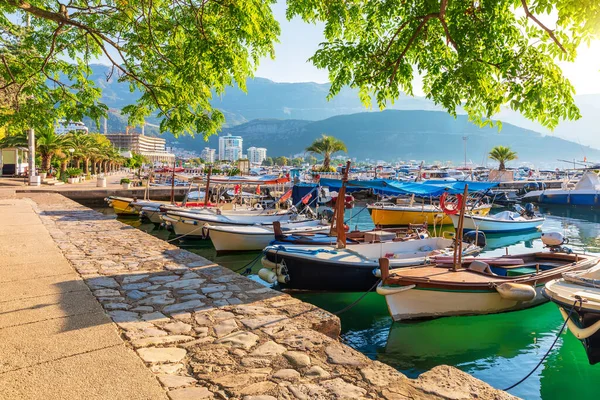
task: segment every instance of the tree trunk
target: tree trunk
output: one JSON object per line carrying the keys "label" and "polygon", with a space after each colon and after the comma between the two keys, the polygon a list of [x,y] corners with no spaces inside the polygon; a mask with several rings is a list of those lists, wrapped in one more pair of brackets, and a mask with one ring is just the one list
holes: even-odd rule
{"label": "tree trunk", "polygon": [[67,167],[67,159],[63,159],[60,164],[61,177],[61,179],[66,171]]}
{"label": "tree trunk", "polygon": [[328,171],[330,166],[330,155],[329,153],[325,153],[324,155],[324,159],[323,164],[324,170]]}
{"label": "tree trunk", "polygon": [[47,172],[50,170],[52,154],[43,154],[42,157],[42,161],[41,165],[42,169],[43,170]]}
{"label": "tree trunk", "polygon": [[89,173],[89,166],[90,160],[87,158],[85,158],[84,163],[84,173],[87,174]]}
{"label": "tree trunk", "polygon": [[505,170],[505,166],[504,161],[500,161],[499,164],[499,171],[503,171]]}

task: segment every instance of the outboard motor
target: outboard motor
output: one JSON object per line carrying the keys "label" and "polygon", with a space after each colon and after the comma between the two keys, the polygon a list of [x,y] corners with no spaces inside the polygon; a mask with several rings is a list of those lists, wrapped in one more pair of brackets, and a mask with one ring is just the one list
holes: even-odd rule
{"label": "outboard motor", "polygon": [[321,219],[325,219],[329,222],[331,222],[333,218],[334,214],[334,211],[330,208],[326,207],[328,208],[323,208],[319,210],[318,211],[318,217]]}
{"label": "outboard motor", "polygon": [[525,216],[532,218],[535,216],[535,209],[533,204],[531,203],[527,203],[525,206]]}
{"label": "outboard motor", "polygon": [[547,233],[542,233],[541,238],[544,245],[552,252],[563,252],[568,254],[572,253],[572,249],[562,246],[569,243],[568,238],[564,238],[562,234],[558,232],[549,232]]}
{"label": "outboard motor", "polygon": [[486,236],[484,232],[480,231],[470,231],[463,234],[463,241],[470,244],[474,244],[483,249],[486,245]]}

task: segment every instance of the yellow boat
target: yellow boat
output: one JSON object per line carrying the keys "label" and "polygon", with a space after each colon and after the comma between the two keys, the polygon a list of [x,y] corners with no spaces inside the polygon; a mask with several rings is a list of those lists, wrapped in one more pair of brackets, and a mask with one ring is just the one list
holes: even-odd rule
{"label": "yellow boat", "polygon": [[[446,225],[453,224],[449,216],[443,213],[439,206],[429,204],[411,205],[400,205],[379,203],[367,206],[374,224],[381,227],[400,226],[405,226],[411,224]],[[471,213],[479,215],[487,215],[491,209],[491,205],[484,205],[475,208]]]}
{"label": "yellow boat", "polygon": [[135,216],[139,215],[139,211],[130,204],[135,200],[131,198],[113,196],[109,196],[105,200],[110,207],[112,207],[115,213],[120,216]]}

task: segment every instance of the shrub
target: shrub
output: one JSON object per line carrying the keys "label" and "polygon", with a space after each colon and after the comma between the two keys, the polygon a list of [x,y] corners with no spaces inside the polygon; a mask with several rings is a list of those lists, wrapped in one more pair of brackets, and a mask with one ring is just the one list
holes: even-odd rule
{"label": "shrub", "polygon": [[66,175],[71,178],[79,177],[82,173],[82,170],[78,168],[70,168],[66,170]]}
{"label": "shrub", "polygon": [[131,183],[131,180],[127,178],[122,178],[120,181],[121,184],[127,184]]}

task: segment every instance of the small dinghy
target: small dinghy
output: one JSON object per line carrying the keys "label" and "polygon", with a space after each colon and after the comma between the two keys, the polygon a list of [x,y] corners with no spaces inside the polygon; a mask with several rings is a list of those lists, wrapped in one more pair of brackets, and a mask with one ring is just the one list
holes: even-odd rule
{"label": "small dinghy", "polygon": [[600,362],[600,264],[584,271],[563,273],[562,279],[555,279],[547,283],[543,291],[543,295],[558,306],[563,319],[567,320],[567,326],[574,336],[581,340],[591,365]]}
{"label": "small dinghy", "polygon": [[[541,228],[544,222],[545,218],[534,214],[532,209],[532,205],[528,204],[526,209],[521,208],[520,212],[505,211],[492,215],[482,216],[484,215],[469,214],[465,215],[464,220],[463,231],[469,231],[477,230],[487,233],[517,232],[537,230]],[[458,227],[460,215],[449,215],[455,228]]]}
{"label": "small dinghy", "polygon": [[490,258],[466,258],[458,261],[458,265],[454,264],[452,259],[438,258],[435,263],[422,267],[406,268],[392,271],[387,275],[382,273],[382,281],[376,291],[385,297],[391,316],[395,321],[449,316],[489,314],[524,309],[538,305],[546,301],[541,293],[544,284],[557,278],[563,273],[587,269],[598,263],[598,258],[587,255],[569,253],[568,249],[551,247],[551,251]]}

